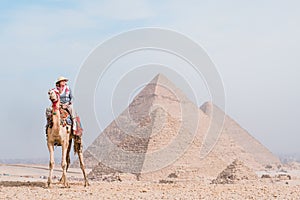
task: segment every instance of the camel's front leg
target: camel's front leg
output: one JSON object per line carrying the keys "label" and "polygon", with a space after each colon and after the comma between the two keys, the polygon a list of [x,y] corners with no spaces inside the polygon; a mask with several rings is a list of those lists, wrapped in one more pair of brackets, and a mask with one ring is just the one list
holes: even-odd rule
{"label": "camel's front leg", "polygon": [[49,175],[48,180],[47,184],[48,182],[48,187],[51,187],[52,185],[52,177],[54,165],[55,164],[54,161],[54,145],[49,143],[46,145],[48,145],[48,149],[50,154],[49,169]]}
{"label": "camel's front leg", "polygon": [[62,176],[61,180],[62,178],[62,183],[63,183],[65,187],[69,187],[69,185],[66,174],[67,168],[67,160],[66,162],[67,151],[68,145],[66,141],[64,141],[62,147],[62,159],[61,164],[63,172]]}
{"label": "camel's front leg", "polygon": [[[70,154],[72,142],[72,138],[71,140],[70,138],[67,150],[66,159],[67,165],[66,170],[67,172],[70,165],[70,161],[71,163],[70,158]],[[59,181],[59,183],[63,183],[63,177],[61,177]]]}

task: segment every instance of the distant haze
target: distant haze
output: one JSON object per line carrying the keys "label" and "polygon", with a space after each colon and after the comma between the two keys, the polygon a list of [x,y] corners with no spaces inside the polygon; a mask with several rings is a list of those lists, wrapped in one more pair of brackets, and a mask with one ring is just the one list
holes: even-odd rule
{"label": "distant haze", "polygon": [[[62,75],[70,78],[69,84],[73,88],[81,65],[90,52],[99,44],[121,32],[142,27],[159,27],[171,29],[186,35],[202,46],[216,65],[224,84],[226,97],[226,113],[275,154],[300,154],[299,142],[300,90],[300,63],[299,59],[300,45],[300,2],[291,0],[287,1],[268,0],[264,1],[220,1],[216,2],[167,0],[163,1],[138,0],[86,1],[71,0],[61,1],[15,1],[3,0],[0,4],[0,44],[1,66],[0,81],[2,86],[0,102],[1,107],[0,118],[1,128],[0,159],[48,158],[45,133],[45,109],[50,103],[47,96],[48,89],[53,88],[56,78]],[[121,112],[140,89],[127,87],[125,83],[118,86],[115,81],[120,79],[122,74],[144,63],[163,63],[165,67],[161,68],[154,65],[147,77],[136,77],[135,81],[148,83],[159,70],[168,74],[170,79],[179,87],[199,106],[210,98],[203,77],[194,77],[190,67],[174,56],[156,52],[145,51],[136,54],[132,54],[116,63],[103,79],[105,84],[95,88],[96,114],[101,125],[100,129],[104,129],[114,118],[111,108],[113,103],[115,116]],[[109,95],[116,85],[120,96],[111,102]],[[85,147],[100,133],[85,133],[89,139],[85,140]],[[188,83],[179,79],[176,73],[185,77]],[[84,128],[84,122],[90,119],[82,119]],[[194,99],[192,90],[196,95]]]}

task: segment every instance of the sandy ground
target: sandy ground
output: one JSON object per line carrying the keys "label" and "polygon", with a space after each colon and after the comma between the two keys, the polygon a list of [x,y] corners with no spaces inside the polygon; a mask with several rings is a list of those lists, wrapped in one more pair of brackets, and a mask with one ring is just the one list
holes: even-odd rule
{"label": "sandy ground", "polygon": [[[91,186],[84,188],[80,169],[70,169],[68,175],[71,188],[63,188],[58,182],[58,178],[54,179],[55,183],[51,189],[46,187],[48,171],[47,166],[37,165],[0,165],[0,199],[91,199],[300,199],[300,171],[291,171],[292,176],[292,180],[259,179],[258,181],[246,181],[234,184],[208,184],[202,181],[180,181],[161,183],[157,181],[149,182],[125,180],[121,182],[100,182],[90,181]],[[61,173],[59,165],[54,172],[54,177],[60,177]]]}

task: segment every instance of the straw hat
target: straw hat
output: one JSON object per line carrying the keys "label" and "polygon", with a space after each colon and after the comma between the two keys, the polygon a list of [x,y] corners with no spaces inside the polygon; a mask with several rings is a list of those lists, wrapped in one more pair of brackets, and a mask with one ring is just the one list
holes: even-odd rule
{"label": "straw hat", "polygon": [[62,76],[61,76],[57,78],[56,84],[60,82],[61,81],[68,81],[68,79]]}

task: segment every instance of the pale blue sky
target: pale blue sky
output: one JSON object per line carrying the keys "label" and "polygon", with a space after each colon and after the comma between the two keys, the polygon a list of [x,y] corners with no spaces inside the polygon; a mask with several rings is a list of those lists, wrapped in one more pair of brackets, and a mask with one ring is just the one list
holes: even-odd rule
{"label": "pale blue sky", "polygon": [[[2,87],[0,120],[1,126],[0,158],[36,158],[48,156],[44,132],[44,108],[49,105],[47,94],[48,89],[52,87],[56,78],[61,75],[68,76],[72,87],[83,61],[94,48],[107,39],[121,32],[136,28],[153,26],[171,29],[185,34],[204,47],[209,55],[216,65],[222,77],[226,93],[226,112],[262,143],[275,153],[300,153],[299,137],[300,95],[299,91],[300,79],[299,56],[300,48],[300,25],[299,1],[257,0],[253,1],[202,1],[190,0],[186,1],[172,0],[161,1],[139,0],[85,1],[73,0],[21,1],[2,0],[0,4],[0,44],[1,66],[0,81]],[[111,120],[109,114],[104,125]]]}

